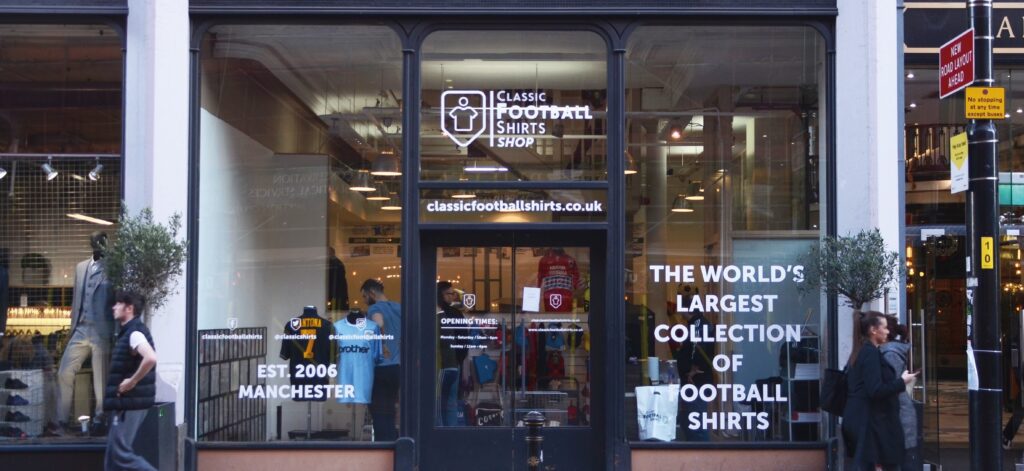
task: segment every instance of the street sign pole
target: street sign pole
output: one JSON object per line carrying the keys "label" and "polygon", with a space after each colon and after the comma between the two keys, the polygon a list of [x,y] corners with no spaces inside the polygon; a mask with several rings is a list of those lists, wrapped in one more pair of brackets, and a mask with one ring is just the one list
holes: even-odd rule
{"label": "street sign pole", "polygon": [[[997,132],[992,119],[973,119],[968,126],[969,187],[966,199],[967,244],[970,256],[967,275],[968,371],[970,463],[973,471],[1002,470],[1001,428],[1002,406],[1002,381],[999,304],[999,244],[997,174]],[[975,80],[984,86],[993,87],[992,52],[992,0],[968,0],[967,4],[974,33],[974,58]]]}

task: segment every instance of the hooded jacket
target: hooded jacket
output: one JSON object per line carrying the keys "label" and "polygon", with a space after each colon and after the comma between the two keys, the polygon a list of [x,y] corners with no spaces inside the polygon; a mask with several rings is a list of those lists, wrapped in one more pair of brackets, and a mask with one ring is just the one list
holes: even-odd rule
{"label": "hooded jacket", "polygon": [[[899,415],[904,433],[905,447],[909,449],[918,446],[917,435],[917,416],[913,400],[906,391],[899,394]],[[908,370],[908,360],[911,347],[910,343],[892,342],[887,342],[880,347],[883,358],[894,370],[898,374]]]}

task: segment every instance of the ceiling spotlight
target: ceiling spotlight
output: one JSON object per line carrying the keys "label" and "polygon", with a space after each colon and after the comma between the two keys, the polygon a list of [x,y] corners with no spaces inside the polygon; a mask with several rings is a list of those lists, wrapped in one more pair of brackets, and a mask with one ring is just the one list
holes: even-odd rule
{"label": "ceiling spotlight", "polygon": [[365,197],[368,201],[388,201],[390,198],[386,185],[383,182],[379,182],[374,185],[375,191],[371,194]]}
{"label": "ceiling spotlight", "polygon": [[7,174],[8,173],[7,170],[2,167],[0,167],[0,179],[3,179]]}
{"label": "ceiling spotlight", "polygon": [[50,181],[57,177],[59,173],[52,166],[52,160],[48,159],[47,163],[42,164],[41,168],[45,174],[47,181]]}
{"label": "ceiling spotlight", "polygon": [[681,140],[683,136],[683,126],[677,121],[672,121],[670,125],[668,135],[671,140]]}
{"label": "ceiling spotlight", "polygon": [[370,174],[365,170],[359,170],[356,174],[351,186],[350,185],[350,190],[360,192],[372,192],[376,189],[370,184]]}
{"label": "ceiling spotlight", "polygon": [[377,176],[400,176],[402,173],[400,163],[398,159],[391,150],[384,150],[374,160],[370,174]]}
{"label": "ceiling spotlight", "polygon": [[691,203],[685,199],[685,198],[682,194],[678,194],[674,200],[671,210],[672,212],[681,213],[689,213],[694,212],[694,210]]}
{"label": "ceiling spotlight", "polygon": [[908,71],[906,75],[907,80],[908,79],[912,79],[915,78],[913,71]]}
{"label": "ceiling spotlight", "polygon": [[699,182],[691,182],[689,185],[689,193],[685,196],[685,200],[696,201],[704,201],[704,190]]}
{"label": "ceiling spotlight", "polygon": [[911,102],[909,105],[910,109],[911,107],[912,109],[917,107],[917,104],[915,102]]}
{"label": "ceiling spotlight", "polygon": [[99,163],[97,158],[95,167],[88,173],[89,180],[93,181],[97,181],[100,179],[100,175],[104,167],[103,165]]}
{"label": "ceiling spotlight", "polygon": [[624,153],[625,157],[624,175],[632,175],[638,173],[637,167],[637,163],[635,159],[628,150]]}

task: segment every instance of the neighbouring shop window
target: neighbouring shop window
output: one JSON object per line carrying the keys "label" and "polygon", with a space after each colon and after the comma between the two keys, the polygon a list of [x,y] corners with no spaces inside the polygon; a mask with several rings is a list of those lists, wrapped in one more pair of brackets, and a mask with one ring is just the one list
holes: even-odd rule
{"label": "neighbouring shop window", "polygon": [[123,58],[120,36],[109,25],[17,25],[0,25],[0,259],[0,444],[105,441],[102,400],[113,335],[112,292],[104,273],[103,247],[116,232],[121,196],[121,182]]}
{"label": "neighbouring shop window", "polygon": [[818,242],[824,215],[821,126],[824,121],[824,42],[815,30],[802,27],[641,27],[630,36],[626,57],[626,221],[630,243],[626,250],[626,421],[630,440],[705,442],[740,441],[816,441],[824,437],[824,420],[818,406],[819,380],[825,358],[823,304],[818,290],[804,290],[803,257]]}
{"label": "neighbouring shop window", "polygon": [[227,25],[210,28],[202,44],[201,76],[198,289],[197,295],[199,353],[196,437],[209,441],[325,440],[386,441],[397,439],[401,325],[400,271],[402,55],[400,41],[389,28],[372,25]]}
{"label": "neighbouring shop window", "polygon": [[[940,447],[967,446],[958,431],[963,428],[963,414],[967,379],[966,334],[967,286],[964,260],[968,252],[965,223],[966,192],[951,192],[951,170],[956,163],[952,161],[951,140],[966,133],[969,122],[964,116],[964,98],[961,92],[941,100],[935,93],[938,71],[923,65],[919,57],[908,56],[904,79],[904,117],[906,244],[906,309],[903,320],[912,326],[909,333],[913,349],[913,367],[922,369],[921,378],[913,390],[913,398],[923,402],[923,447],[926,459],[939,462],[936,452]],[[1002,235],[999,245],[998,266],[1001,286],[1000,311],[1003,341],[1012,358],[1020,344],[1020,313],[1024,305],[1024,279],[1021,268],[1021,231],[1024,227],[1024,160],[1020,151],[1024,132],[1024,105],[1018,92],[1024,88],[1024,70],[1006,64],[993,70],[993,86],[1005,88],[1005,120],[994,120],[999,140],[997,149],[999,212]],[[1019,375],[1013,359],[1004,364],[1006,378],[1019,383]],[[1007,403],[1018,410],[1022,396],[1017,392],[1006,395]]]}
{"label": "neighbouring shop window", "polygon": [[580,31],[444,31],[431,34],[424,42],[422,50],[421,178],[425,180],[466,181],[511,181],[604,180],[607,157],[606,131],[607,86],[606,43],[598,34]]}

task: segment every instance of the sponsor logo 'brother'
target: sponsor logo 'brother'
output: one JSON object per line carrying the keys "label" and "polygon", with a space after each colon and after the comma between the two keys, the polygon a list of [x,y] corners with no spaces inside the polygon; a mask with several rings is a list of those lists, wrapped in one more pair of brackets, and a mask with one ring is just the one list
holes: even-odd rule
{"label": "sponsor logo 'brother'", "polygon": [[486,132],[491,147],[511,147],[520,148],[531,147],[535,142],[535,136],[547,135],[546,121],[573,119],[584,120],[594,119],[589,106],[573,105],[563,106],[548,104],[547,92],[539,91],[516,92],[503,90],[486,92],[475,90],[450,90],[442,93],[440,113],[442,132],[460,147],[466,147]]}
{"label": "sponsor logo 'brother'", "polygon": [[339,352],[342,353],[365,353],[363,354],[369,353],[370,349],[367,347],[355,345],[346,345],[339,347]]}

